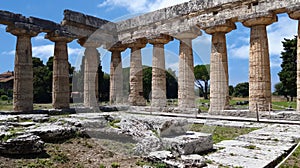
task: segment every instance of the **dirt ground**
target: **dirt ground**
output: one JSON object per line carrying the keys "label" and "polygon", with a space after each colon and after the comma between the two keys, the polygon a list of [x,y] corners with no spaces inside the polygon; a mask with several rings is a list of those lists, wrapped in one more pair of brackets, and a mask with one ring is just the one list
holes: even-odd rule
{"label": "dirt ground", "polygon": [[41,154],[35,156],[31,155],[25,156],[0,156],[0,167],[3,168],[30,167],[28,168],[47,168],[51,167],[60,168],[108,168],[112,167],[115,168],[119,167],[123,168],[138,167],[137,164],[142,161],[141,157],[132,155],[132,148],[135,146],[132,144],[123,144],[106,140],[83,138],[75,138],[62,143],[47,143],[46,145],[45,152]]}

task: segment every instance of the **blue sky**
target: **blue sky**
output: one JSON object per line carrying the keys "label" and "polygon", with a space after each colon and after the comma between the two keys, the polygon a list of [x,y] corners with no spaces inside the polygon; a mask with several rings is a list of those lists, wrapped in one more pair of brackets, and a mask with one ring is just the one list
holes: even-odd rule
{"label": "blue sky", "polygon": [[[116,21],[134,16],[148,11],[152,11],[161,8],[188,1],[189,0],[141,0],[137,1],[121,0],[91,0],[87,1],[79,0],[14,0],[0,0],[0,10],[5,10],[21,14],[25,16],[33,16],[54,21],[59,23],[63,18],[63,13],[64,9],[70,9],[112,21]],[[236,23],[237,29],[227,34],[227,43],[229,67],[229,83],[232,85],[242,82],[248,81],[248,72],[250,29],[245,27],[240,23]],[[267,27],[269,39],[270,55],[272,79],[272,85],[276,84],[279,80],[277,74],[280,70],[281,61],[280,56],[282,49],[281,41],[285,38],[292,38],[297,32],[297,21],[291,19],[285,14],[278,15],[279,21]],[[5,31],[5,26],[0,25],[0,73],[9,70],[13,70],[14,60],[14,53],[16,42],[16,37],[10,34]],[[195,64],[208,64],[210,55],[211,39],[210,35],[204,34],[193,41],[193,45]],[[40,57],[45,63],[49,57],[53,55],[53,43],[43,38],[44,34],[40,34],[32,39],[33,49],[33,56]],[[166,67],[174,70],[178,70],[178,58],[179,42],[175,40],[165,45],[166,57]],[[69,60],[74,67],[79,65],[84,50],[75,41],[69,44]],[[109,73],[110,53],[100,47],[101,58],[104,71]],[[151,65],[152,45],[148,45],[142,51],[144,65]],[[123,63],[123,67],[129,66],[129,56],[130,50],[128,49],[122,53]]]}

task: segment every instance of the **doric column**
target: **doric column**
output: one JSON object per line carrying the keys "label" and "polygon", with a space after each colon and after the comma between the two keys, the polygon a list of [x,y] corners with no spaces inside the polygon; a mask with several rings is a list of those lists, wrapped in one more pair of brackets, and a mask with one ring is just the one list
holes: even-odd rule
{"label": "doric column", "polygon": [[268,39],[267,35],[266,26],[273,23],[273,22],[277,21],[276,15],[268,15],[270,16],[261,17],[247,20],[243,22],[243,25],[251,28],[250,43],[249,66],[249,110],[253,112],[256,111],[256,107],[260,111],[265,111],[269,110],[269,106],[271,103],[271,85],[270,68],[270,64],[268,43]]}
{"label": "doric column", "polygon": [[98,100],[96,96],[97,95],[98,87],[98,76],[97,71],[99,63],[99,59],[100,55],[97,49],[100,45],[100,44],[91,40],[91,41],[83,39],[78,40],[78,41],[81,46],[85,47],[85,50],[84,54],[85,58],[84,65],[84,106],[87,107],[98,107]]}
{"label": "doric column", "polygon": [[212,113],[216,113],[225,109],[228,109],[229,105],[229,92],[228,83],[229,85],[228,78],[228,64],[227,55],[226,38],[225,34],[231,31],[236,28],[235,24],[231,22],[227,22],[226,24],[213,27],[206,29],[205,32],[212,35],[212,42],[210,62],[210,107],[209,111],[212,115]]}
{"label": "doric column", "polygon": [[48,39],[55,43],[54,51],[53,68],[53,73],[52,94],[52,102],[53,108],[58,109],[67,109],[69,108],[70,98],[70,90],[69,75],[69,71],[68,54],[67,43],[72,42],[73,38],[66,35],[60,34],[56,31],[57,32],[52,32],[47,34],[46,37]]}
{"label": "doric column", "polygon": [[23,112],[28,112],[33,110],[33,78],[32,49],[31,38],[37,36],[40,30],[34,30],[34,27],[30,27],[29,25],[24,25],[11,25],[7,27],[6,31],[9,32],[17,37],[17,41],[15,55],[14,79],[13,96],[13,105],[14,111]]}
{"label": "doric column", "polygon": [[128,47],[131,48],[130,67],[130,88],[129,101],[130,105],[137,106],[142,106],[146,105],[146,102],[143,96],[143,74],[142,65],[141,48],[143,48],[146,46],[147,42],[147,40],[145,39],[140,39],[135,42],[130,44]]}
{"label": "doric column", "polygon": [[165,64],[165,60],[164,45],[166,44],[173,39],[172,37],[165,35],[161,35],[160,37],[153,39],[149,40],[149,43],[153,45],[153,49],[152,68],[152,99],[151,106],[158,107],[165,107],[166,105],[166,81]]}
{"label": "doric column", "polygon": [[298,27],[297,44],[297,73],[296,71],[297,75],[297,111],[300,112],[300,11],[294,11],[289,13],[290,18],[297,20],[298,20]]}
{"label": "doric column", "polygon": [[196,29],[192,29],[195,30],[190,32],[185,32],[175,37],[180,40],[179,59],[179,65],[178,86],[178,107],[181,108],[194,108],[195,106],[195,102],[194,81],[195,80],[194,73],[194,62],[193,57],[192,40],[200,35],[200,30]]}
{"label": "doric column", "polygon": [[112,52],[111,58],[110,69],[110,105],[122,103],[123,101],[123,74],[122,65],[121,52],[122,52],[126,49],[125,47],[120,45],[117,45],[112,47],[108,50]]}

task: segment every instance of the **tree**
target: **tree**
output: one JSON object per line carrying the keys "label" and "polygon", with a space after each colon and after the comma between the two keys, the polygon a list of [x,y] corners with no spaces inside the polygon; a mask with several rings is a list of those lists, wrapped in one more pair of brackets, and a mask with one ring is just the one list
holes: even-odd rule
{"label": "tree", "polygon": [[40,58],[33,57],[32,59],[33,63],[33,89],[34,87],[33,94],[33,99],[35,103],[50,103],[52,99],[51,100],[52,82],[52,73],[48,68],[48,67],[44,65]]}
{"label": "tree", "polygon": [[278,82],[280,83],[275,84],[275,92],[272,94],[277,95],[284,96],[288,102],[289,100],[288,93],[286,89],[282,83],[283,82]]}
{"label": "tree", "polygon": [[152,88],[152,67],[144,67],[143,70],[143,96],[148,102],[149,100],[151,95],[150,95]]}
{"label": "tree", "polygon": [[[51,103],[52,99],[52,86],[53,68],[53,56],[49,58],[45,66],[40,58],[32,57],[33,67],[33,85],[34,91],[33,89],[34,101],[36,103]],[[75,67],[71,67],[70,62],[69,65],[69,75],[70,81],[72,81],[73,72]],[[71,86],[71,82],[70,83],[70,88]]]}
{"label": "tree", "polygon": [[0,97],[2,95],[6,95],[6,93],[4,89],[5,88],[0,88]]}
{"label": "tree", "polygon": [[229,87],[229,96],[233,96],[234,90],[234,88],[231,84]]}
{"label": "tree", "polygon": [[101,85],[99,84],[103,85],[101,87],[100,93],[102,95],[98,97],[100,97],[100,101],[109,101],[109,97],[110,85],[110,75],[106,73],[103,74],[105,75],[103,75],[101,83],[98,84]]}
{"label": "tree", "polygon": [[[210,70],[210,65],[198,65],[194,67],[195,83],[195,84],[199,89],[199,96],[201,97],[203,94],[204,99],[208,99],[208,83],[210,79],[210,74],[209,76]],[[201,83],[203,82],[204,84]]]}
{"label": "tree", "polygon": [[291,99],[292,102],[294,97],[298,96],[297,95],[297,89],[296,80],[297,76],[296,72],[297,68],[297,39],[296,37],[293,39],[285,39],[282,42],[284,50],[281,53],[282,62],[281,66],[282,70],[278,73],[282,85],[277,86],[279,90],[278,94],[285,96],[288,101],[288,95]]}
{"label": "tree", "polygon": [[237,84],[235,88],[234,89],[233,96],[238,97],[248,97],[249,95],[249,83],[247,82],[243,82],[245,83],[241,83]]}
{"label": "tree", "polygon": [[176,72],[174,71],[170,68],[168,68],[168,70],[166,72],[166,83],[167,99],[173,99],[178,98],[178,84],[176,76]]}
{"label": "tree", "polygon": [[[167,99],[171,99],[178,98],[178,84],[175,71],[173,71],[170,67],[169,69],[165,71],[166,75],[166,92]],[[143,69],[143,97],[148,100],[150,99],[150,93],[152,89],[152,67],[144,66]],[[123,86],[125,91],[127,91],[123,94],[126,95],[130,92],[129,85],[129,79],[130,69],[128,66],[127,68],[123,68],[123,82],[124,80]]]}

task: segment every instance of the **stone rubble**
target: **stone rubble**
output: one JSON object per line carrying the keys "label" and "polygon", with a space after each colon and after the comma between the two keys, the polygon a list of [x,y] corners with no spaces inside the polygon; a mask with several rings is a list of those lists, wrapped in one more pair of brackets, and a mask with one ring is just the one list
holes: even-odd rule
{"label": "stone rubble", "polygon": [[22,135],[17,136],[14,138],[9,139],[5,142],[1,142],[0,145],[0,154],[15,155],[19,155],[34,154],[41,153],[44,149],[44,143],[39,136],[38,136],[31,134],[24,134]]}
{"label": "stone rubble", "polygon": [[197,154],[187,155],[181,155],[181,156],[177,158],[169,151],[154,151],[156,152],[151,152],[146,159],[151,162],[165,163],[168,166],[166,167],[175,168],[182,168],[199,167],[203,167],[206,165],[206,161],[204,157]]}
{"label": "stone rubble", "polygon": [[[187,119],[179,118],[155,116],[126,114],[109,112],[111,113],[82,113],[65,116],[29,115],[0,116],[2,121],[0,125],[0,153],[13,155],[18,154],[33,154],[43,152],[44,146],[44,142],[54,142],[71,138],[75,135],[79,135],[96,138],[113,140],[125,143],[134,143],[134,153],[140,155],[152,162],[162,162],[171,167],[202,167],[206,165],[210,167],[219,165],[230,166],[256,167],[273,166],[277,159],[291,150],[300,139],[300,126],[296,125],[284,125],[276,124],[272,125],[257,123],[229,121]],[[237,127],[262,128],[245,135],[242,135],[233,140],[228,140],[218,143],[213,146],[212,135],[203,133],[186,131],[190,128],[189,123],[200,123],[208,125],[228,126]],[[213,148],[217,151],[209,153],[204,157],[198,154],[211,152]],[[44,123],[32,121],[42,119],[48,121]]]}

